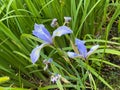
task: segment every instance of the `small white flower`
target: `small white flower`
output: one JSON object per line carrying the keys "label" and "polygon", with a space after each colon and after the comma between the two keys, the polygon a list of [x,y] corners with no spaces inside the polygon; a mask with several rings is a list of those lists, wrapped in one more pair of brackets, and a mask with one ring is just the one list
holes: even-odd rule
{"label": "small white flower", "polygon": [[57,24],[57,20],[58,19],[54,18],[51,23],[51,27],[53,27],[57,26],[58,22]]}
{"label": "small white flower", "polygon": [[71,17],[64,17],[65,21],[65,23],[69,23],[71,21]]}
{"label": "small white flower", "polygon": [[58,79],[59,80],[61,77],[61,75],[57,74],[53,75],[51,77],[51,82],[56,83]]}

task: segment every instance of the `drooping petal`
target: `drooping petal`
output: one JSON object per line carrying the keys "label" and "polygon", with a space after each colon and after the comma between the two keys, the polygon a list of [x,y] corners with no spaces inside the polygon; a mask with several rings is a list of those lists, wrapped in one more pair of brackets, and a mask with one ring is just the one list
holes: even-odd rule
{"label": "drooping petal", "polygon": [[71,58],[75,58],[80,56],[80,55],[74,52],[67,52],[67,55]]}
{"label": "drooping petal", "polygon": [[51,27],[53,27],[57,26],[58,22],[57,24],[57,20],[58,19],[54,18],[51,23]]}
{"label": "drooping petal", "polygon": [[40,55],[40,52],[43,47],[49,43],[45,43],[41,44],[40,46],[38,46],[32,50],[31,55],[30,53],[30,57],[31,59],[33,64],[37,61]]}
{"label": "drooping petal", "polygon": [[68,34],[73,32],[69,27],[65,26],[61,26],[57,28],[53,33],[52,38],[56,37],[54,36],[59,36],[59,37],[63,35]]}
{"label": "drooping petal", "polygon": [[50,43],[52,43],[52,39],[50,34],[43,24],[35,24],[34,26],[33,35],[34,35],[44,41]]}
{"label": "drooping petal", "polygon": [[96,46],[93,46],[87,54],[87,57],[89,57],[95,50],[99,48],[99,45],[94,45]]}
{"label": "drooping petal", "polygon": [[76,38],[75,40],[75,44],[76,44],[78,49],[80,53],[80,55],[84,56],[82,57],[85,58],[86,58],[87,54],[87,51],[86,46],[85,46],[83,41]]}

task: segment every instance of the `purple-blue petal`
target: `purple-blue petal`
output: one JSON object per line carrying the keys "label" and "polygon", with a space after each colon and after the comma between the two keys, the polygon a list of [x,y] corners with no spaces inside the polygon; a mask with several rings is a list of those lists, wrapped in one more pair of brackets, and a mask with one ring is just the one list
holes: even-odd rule
{"label": "purple-blue petal", "polygon": [[30,53],[30,57],[31,59],[33,64],[37,61],[40,55],[40,52],[43,47],[49,43],[45,43],[41,44],[40,46],[38,46],[32,50],[31,55]]}
{"label": "purple-blue petal", "polygon": [[48,59],[48,63],[50,63],[54,60],[51,58],[50,58]]}
{"label": "purple-blue petal", "polygon": [[74,52],[67,52],[67,55],[71,58],[79,57],[80,55]]}
{"label": "purple-blue petal", "polygon": [[52,38],[50,34],[43,24],[35,24],[34,26],[33,35],[34,35],[44,41],[50,43],[52,43]]}
{"label": "purple-blue petal", "polygon": [[63,35],[73,33],[73,32],[69,27],[65,26],[61,26],[57,28],[53,33],[52,38],[56,37],[54,36],[59,36],[59,37]]}
{"label": "purple-blue petal", "polygon": [[87,57],[89,57],[93,52],[99,48],[99,45],[94,45],[96,46],[93,46],[87,54]]}
{"label": "purple-blue petal", "polygon": [[85,46],[83,41],[76,38],[75,40],[75,44],[76,44],[78,49],[80,53],[83,57],[84,58],[86,58],[87,54],[87,51],[86,46]]}

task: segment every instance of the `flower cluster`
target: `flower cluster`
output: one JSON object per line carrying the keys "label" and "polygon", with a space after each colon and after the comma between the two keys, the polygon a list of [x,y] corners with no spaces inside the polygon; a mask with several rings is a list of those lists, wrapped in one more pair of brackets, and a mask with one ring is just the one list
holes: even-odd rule
{"label": "flower cluster", "polygon": [[[73,33],[73,31],[67,26],[64,25],[68,25],[71,20],[71,17],[64,17],[65,21],[63,25],[64,26],[59,26],[56,18],[52,20],[51,27],[57,27],[57,29],[53,31],[53,32],[52,36],[48,30],[47,30],[43,24],[35,24],[34,26],[33,35],[37,37],[42,40],[43,40],[43,43],[40,45],[34,48],[31,53],[30,56],[31,59],[33,64],[39,59],[41,49],[46,46],[50,45],[54,46],[54,41],[55,41],[54,39],[56,36],[61,37],[62,35],[69,34]],[[75,46],[77,47],[78,51],[79,52],[67,52],[68,57],[71,58],[77,58],[75,57],[81,58],[85,60],[89,58],[88,57],[100,46],[98,45],[93,46],[87,53],[87,49],[85,45],[85,41],[83,41],[79,39],[76,38],[75,41]],[[58,79],[62,78],[63,81],[67,81],[68,82],[67,80],[61,77],[61,75],[57,74],[52,74],[51,79],[51,80],[54,84]],[[44,70],[47,70],[48,69],[48,65],[54,60],[51,58],[50,57],[47,61],[46,58],[43,62],[45,65]]]}

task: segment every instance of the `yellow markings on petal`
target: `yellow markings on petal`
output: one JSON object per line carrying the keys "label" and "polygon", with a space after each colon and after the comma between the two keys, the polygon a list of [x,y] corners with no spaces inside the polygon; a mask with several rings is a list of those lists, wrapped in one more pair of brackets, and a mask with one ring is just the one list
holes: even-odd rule
{"label": "yellow markings on petal", "polygon": [[54,34],[57,36],[59,36],[63,33],[59,31]]}

